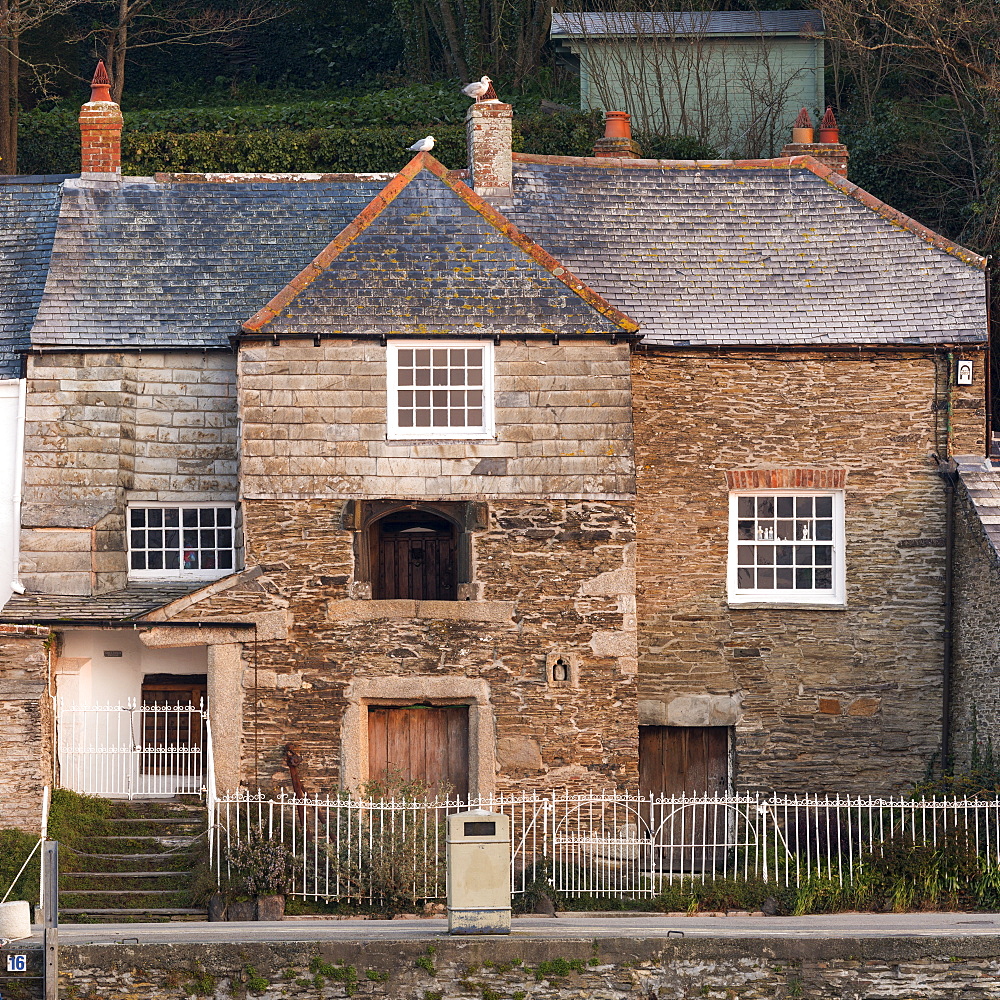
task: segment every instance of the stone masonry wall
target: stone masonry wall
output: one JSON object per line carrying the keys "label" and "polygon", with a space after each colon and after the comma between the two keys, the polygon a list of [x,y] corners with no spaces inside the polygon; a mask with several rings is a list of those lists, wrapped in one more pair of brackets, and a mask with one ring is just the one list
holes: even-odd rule
{"label": "stone masonry wall", "polygon": [[62,945],[60,959],[60,996],[66,1000],[175,1000],[195,994],[223,998],[255,995],[270,1000],[296,995],[330,999],[354,995],[402,1000],[457,1000],[474,997],[526,1000],[615,1000],[622,997],[685,1000],[694,997],[755,1000],[802,997],[829,1000],[993,998],[1000,969],[1000,943],[996,936],[795,938],[766,935],[737,939],[691,937],[682,939],[608,937],[591,940],[545,940],[522,933],[506,938],[457,939],[427,934],[415,940],[373,940],[275,943]]}
{"label": "stone masonry wall", "polygon": [[272,346],[258,343],[242,347],[239,356],[242,431],[241,486],[243,496],[264,498],[317,496],[418,497],[523,495],[623,498],[634,493],[628,346],[595,340],[554,344],[505,340],[495,347],[496,438],[492,440],[394,441],[386,440],[386,348],[375,341],[325,341],[319,346],[285,342]]}
{"label": "stone masonry wall", "polygon": [[45,646],[49,630],[26,626],[0,626],[0,791],[0,828],[17,827],[36,834],[40,827],[43,787],[52,784],[51,707],[47,694],[47,654]]}
{"label": "stone masonry wall", "polygon": [[[366,716],[355,703],[354,732],[343,728],[353,686],[365,681],[374,700],[391,703],[395,692],[403,690],[398,703],[463,701],[471,690],[495,733],[481,732],[479,792],[539,786],[596,788],[636,784],[637,736],[635,707],[634,528],[631,503],[509,499],[489,503],[488,526],[473,538],[476,583],[481,597],[475,601],[426,602],[352,600],[352,534],[341,527],[342,501],[245,501],[247,561],[261,566],[265,575],[256,582],[270,595],[225,591],[185,609],[184,617],[244,616],[267,607],[287,607],[292,617],[288,639],[245,647],[244,777],[250,784],[258,771],[265,789],[291,785],[283,760],[283,745],[296,742],[304,753],[303,778],[308,792],[334,791],[349,770],[355,781],[366,779]],[[573,662],[576,683],[553,685],[547,681],[546,657],[558,653]],[[422,684],[425,696],[412,696]]]}
{"label": "stone masonry wall", "polygon": [[229,352],[147,352],[54,353],[29,358],[20,577],[30,591],[64,594],[99,593],[124,586],[126,577],[124,514],[126,500],[231,501],[237,499],[235,359]]}
{"label": "stone masonry wall", "polygon": [[[735,723],[736,784],[741,788],[879,793],[901,788],[921,775],[940,741],[945,496],[934,456],[947,450],[947,367],[943,358],[911,353],[696,353],[642,351],[633,361],[637,482],[640,723],[709,725],[714,706],[723,725]],[[752,607],[727,605],[728,471],[766,467],[846,469],[847,602],[843,608]],[[976,356],[977,386],[952,389],[952,452],[982,453],[982,370]]]}
{"label": "stone masonry wall", "polygon": [[955,531],[953,688],[952,749],[956,765],[961,769],[969,764],[973,745],[977,740],[984,751],[990,739],[995,753],[1000,752],[1000,559],[986,535],[982,523],[961,482],[956,492]]}

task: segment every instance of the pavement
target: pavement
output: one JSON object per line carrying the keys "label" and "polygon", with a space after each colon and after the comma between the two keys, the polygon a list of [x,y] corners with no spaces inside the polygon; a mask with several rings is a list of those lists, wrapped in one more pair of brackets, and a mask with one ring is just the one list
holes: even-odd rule
{"label": "pavement", "polygon": [[[511,937],[528,939],[569,939],[621,938],[652,939],[674,937],[734,939],[743,938],[784,938],[789,939],[967,937],[1000,935],[1000,913],[933,913],[897,914],[845,913],[796,917],[728,916],[686,916],[638,914],[594,915],[573,913],[555,917],[514,917]],[[347,941],[429,941],[448,936],[446,919],[348,920],[295,918],[277,922],[197,922],[60,925],[60,945],[131,944],[182,944]],[[34,944],[42,941],[39,927],[30,939]]]}

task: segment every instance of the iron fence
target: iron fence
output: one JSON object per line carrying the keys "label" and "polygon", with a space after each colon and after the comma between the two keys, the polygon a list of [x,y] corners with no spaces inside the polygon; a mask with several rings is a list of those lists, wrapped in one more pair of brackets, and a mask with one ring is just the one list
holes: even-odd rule
{"label": "iron fence", "polygon": [[690,878],[756,879],[796,888],[817,876],[844,886],[887,845],[900,844],[975,852],[985,865],[1000,868],[1000,801],[760,795],[653,796],[626,792],[587,794],[552,792],[462,801],[371,801],[340,797],[268,797],[243,793],[223,796],[209,803],[215,828],[213,866],[221,878],[230,874],[226,846],[256,834],[285,844],[294,859],[294,897],[375,902],[396,891],[416,899],[441,899],[445,894],[445,817],[474,808],[507,814],[511,820],[511,890],[517,895],[539,880],[567,896],[654,897],[666,886]]}
{"label": "iron fence", "polygon": [[200,793],[204,784],[204,751],[206,740],[207,706],[193,704],[161,705],[140,704],[131,699],[124,704],[98,706],[66,705],[60,700],[57,707],[57,742],[60,786],[76,792],[114,797],[168,797],[180,794]]}

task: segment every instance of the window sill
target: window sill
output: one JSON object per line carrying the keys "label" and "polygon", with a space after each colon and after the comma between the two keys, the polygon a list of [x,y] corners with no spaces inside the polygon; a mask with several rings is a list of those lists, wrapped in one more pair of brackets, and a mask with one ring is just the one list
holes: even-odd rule
{"label": "window sill", "polygon": [[847,603],[795,602],[760,601],[734,602],[730,601],[726,606],[731,610],[795,610],[843,612],[847,610]]}
{"label": "window sill", "polygon": [[327,605],[328,620],[340,622],[369,621],[392,619],[448,620],[502,623],[513,623],[516,602],[498,601],[426,601],[404,600],[345,600],[330,600]]}

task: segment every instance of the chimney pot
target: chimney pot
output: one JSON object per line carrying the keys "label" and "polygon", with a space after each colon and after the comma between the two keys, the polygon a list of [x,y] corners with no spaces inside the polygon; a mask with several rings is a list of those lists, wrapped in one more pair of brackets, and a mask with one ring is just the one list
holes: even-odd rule
{"label": "chimney pot", "polygon": [[638,158],[642,155],[638,144],[632,139],[630,117],[629,113],[617,111],[610,111],[605,113],[605,133],[603,138],[597,140],[593,152],[595,157]]}
{"label": "chimney pot", "polygon": [[91,99],[82,106],[78,120],[81,131],[81,174],[120,175],[121,169],[120,159],[121,135],[123,120],[119,106],[110,97],[110,80],[102,60],[98,65],[92,81]]}
{"label": "chimney pot", "polygon": [[823,144],[830,144],[839,143],[839,128],[831,107],[828,106],[820,125],[819,132],[819,142]]}
{"label": "chimney pot", "polygon": [[799,144],[806,144],[814,142],[814,132],[812,120],[807,109],[803,107],[800,112],[795,121],[792,130],[792,143]]}

